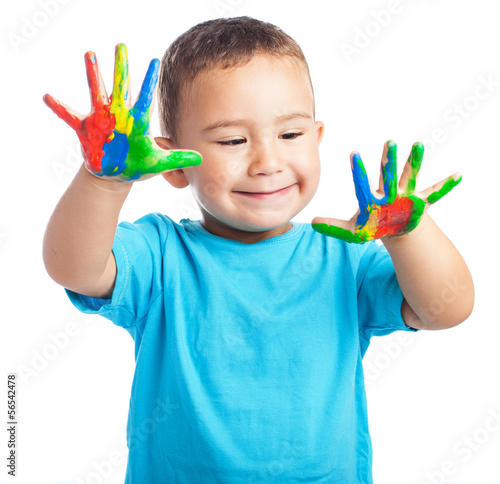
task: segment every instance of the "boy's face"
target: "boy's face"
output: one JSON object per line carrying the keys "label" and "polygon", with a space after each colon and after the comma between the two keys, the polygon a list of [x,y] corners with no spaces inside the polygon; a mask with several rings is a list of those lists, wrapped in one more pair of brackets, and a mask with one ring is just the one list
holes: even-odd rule
{"label": "boy's face", "polygon": [[323,132],[323,123],[314,121],[313,108],[313,95],[308,76],[295,60],[257,55],[246,65],[230,69],[215,69],[199,74],[192,86],[185,94],[179,120],[176,146],[166,142],[170,148],[196,149],[203,157],[202,165],[164,173],[164,177],[177,188],[190,185],[202,212],[202,225],[211,233],[223,237],[251,243],[284,233],[291,228],[290,219],[302,210],[312,198],[318,187],[320,171],[318,148]]}

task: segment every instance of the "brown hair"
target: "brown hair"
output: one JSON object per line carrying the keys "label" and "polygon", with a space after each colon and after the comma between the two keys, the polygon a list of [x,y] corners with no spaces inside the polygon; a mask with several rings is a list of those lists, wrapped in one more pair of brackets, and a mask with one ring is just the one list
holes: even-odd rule
{"label": "brown hair", "polygon": [[191,85],[200,72],[218,67],[224,69],[246,64],[257,54],[266,54],[283,57],[287,56],[297,61],[305,70],[310,80],[310,75],[306,59],[299,45],[288,35],[275,25],[245,16],[233,18],[223,18],[206,21],[194,26],[176,39],[167,50],[162,59],[159,78],[158,97],[160,125],[163,136],[176,140],[178,116],[181,108],[181,101],[184,90]]}

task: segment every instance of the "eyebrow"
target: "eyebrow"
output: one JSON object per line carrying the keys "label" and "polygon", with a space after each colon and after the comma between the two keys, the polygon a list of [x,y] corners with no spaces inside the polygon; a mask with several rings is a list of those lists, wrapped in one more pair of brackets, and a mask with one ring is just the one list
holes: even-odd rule
{"label": "eyebrow", "polygon": [[[248,121],[244,119],[236,119],[234,120],[220,120],[213,123],[204,128],[201,132],[205,133],[228,127],[239,126],[245,125]],[[311,120],[312,116],[305,112],[297,112],[293,113],[287,114],[275,117],[275,123],[280,124],[284,122],[296,119],[302,119]]]}
{"label": "eyebrow", "polygon": [[294,112],[296,113],[292,113],[283,115],[277,117],[276,120],[277,123],[281,123],[292,120],[297,119],[302,119],[311,120],[312,116],[308,113],[304,112]]}

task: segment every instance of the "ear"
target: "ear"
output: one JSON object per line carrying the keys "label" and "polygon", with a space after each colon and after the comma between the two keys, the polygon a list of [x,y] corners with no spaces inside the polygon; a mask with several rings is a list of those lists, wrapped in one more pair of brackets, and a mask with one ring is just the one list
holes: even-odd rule
{"label": "ear", "polygon": [[324,133],[324,123],[320,121],[316,121],[318,122],[315,122],[315,127],[317,142],[318,146],[319,146],[322,140]]}
{"label": "ear", "polygon": [[[176,188],[184,188],[189,185],[189,182],[183,170],[184,169],[175,169],[162,173],[163,178]],[[167,150],[171,150],[175,149],[173,143],[169,138],[161,137],[155,137],[154,139],[157,144],[162,148]]]}

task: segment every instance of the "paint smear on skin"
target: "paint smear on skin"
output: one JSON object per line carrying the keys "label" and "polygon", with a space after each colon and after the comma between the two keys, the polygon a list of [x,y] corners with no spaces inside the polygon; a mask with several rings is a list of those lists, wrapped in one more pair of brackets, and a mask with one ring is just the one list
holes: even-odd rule
{"label": "paint smear on skin", "polygon": [[421,199],[417,197],[404,197],[397,196],[393,203],[379,207],[371,214],[375,214],[373,226],[366,226],[362,229],[369,241],[387,236],[401,235],[412,231],[418,224],[425,210],[425,202]]}
{"label": "paint smear on skin", "polygon": [[384,196],[376,202],[380,205],[393,202],[397,195],[397,181],[396,177],[397,173],[397,146],[393,141],[388,141],[387,161],[382,168],[382,173],[384,189]]}
{"label": "paint smear on skin", "polygon": [[130,150],[129,137],[134,127],[134,119],[126,105],[126,101],[129,95],[129,80],[127,56],[127,51],[124,44],[119,44],[116,48],[114,82],[110,108],[110,114],[114,116],[115,124],[112,137],[103,145],[102,172],[102,176],[112,176],[121,175],[126,168]]}
{"label": "paint smear on skin", "polygon": [[86,118],[82,121],[81,129],[76,132],[78,136],[81,144],[84,148],[85,158],[91,171],[96,174],[102,175],[102,160],[104,153],[103,148],[113,137],[113,131],[115,124],[114,116],[109,113],[110,107],[108,104],[94,110],[93,115]]}
{"label": "paint smear on skin", "polygon": [[439,200],[453,189],[457,185],[462,181],[462,175],[456,181],[452,176],[445,182],[441,189],[434,192],[428,196],[427,201],[432,204]]}
{"label": "paint smear on skin", "polygon": [[102,158],[104,154],[102,147],[114,137],[113,131],[115,126],[115,118],[110,112],[110,105],[106,103],[103,92],[105,91],[100,84],[100,80],[99,71],[95,54],[89,51],[85,56],[85,60],[87,72],[87,78],[91,94],[92,109],[92,113],[83,120],[79,129],[76,130],[81,144],[84,148],[85,158],[91,171],[97,174],[102,174]]}
{"label": "paint smear on skin", "polygon": [[115,130],[128,136],[132,129],[133,119],[126,105],[126,102],[129,96],[129,77],[127,55],[127,50],[125,44],[120,44],[116,47],[115,62],[114,83],[113,87],[111,107],[110,112],[115,115],[116,125]]}
{"label": "paint smear on skin", "polygon": [[137,101],[133,108],[129,111],[126,105],[126,101],[129,95],[129,88],[127,54],[126,47],[122,44],[117,47],[115,70],[115,81],[110,111],[117,121],[113,132],[114,136],[103,146],[102,174],[108,176],[118,175],[125,180],[136,180],[146,174],[157,173],[170,169],[201,164],[201,158],[198,154],[187,151],[178,151],[165,155],[163,151],[155,147],[151,138],[149,125],[150,107],[157,82],[160,62],[157,58],[151,62],[146,75]]}
{"label": "paint smear on skin", "polygon": [[326,224],[313,224],[313,229],[325,235],[335,237],[350,243],[363,243],[385,237],[401,235],[409,232],[416,228],[425,210],[425,201],[417,197],[396,196],[396,198],[392,203],[379,206],[375,206],[371,208],[367,222],[364,226],[357,225],[355,233],[335,226],[330,226]]}
{"label": "paint smear on skin", "polygon": [[388,142],[387,162],[382,168],[382,173],[385,197],[376,200],[371,193],[365,170],[361,158],[357,154],[353,156],[353,177],[360,209],[356,222],[355,232],[327,224],[312,224],[313,229],[325,235],[337,238],[350,243],[362,243],[381,238],[402,235],[410,232],[417,227],[425,211],[427,203],[433,204],[451,191],[461,181],[462,177],[456,180],[450,176],[440,189],[435,191],[424,200],[414,194],[417,179],[423,157],[424,148],[421,143],[417,143],[413,146],[408,161],[411,167],[411,172],[408,178],[406,189],[402,195],[397,194],[397,188],[396,143]]}
{"label": "paint smear on skin", "polygon": [[415,192],[418,175],[421,167],[424,151],[424,146],[420,143],[416,143],[412,148],[410,155],[407,161],[411,167],[411,173],[408,179],[407,185],[404,194],[411,194]]}
{"label": "paint smear on skin", "polygon": [[355,234],[350,231],[333,225],[329,225],[324,223],[318,224],[312,224],[312,228],[316,231],[321,234],[339,239],[349,243],[359,243],[361,244],[365,242],[358,234]]}
{"label": "paint smear on skin", "polygon": [[158,78],[160,60],[154,59],[150,64],[137,101],[133,108],[129,110],[126,103],[129,96],[129,81],[127,51],[125,44],[119,44],[116,48],[113,93],[109,104],[100,76],[95,54],[89,51],[85,56],[88,82],[91,94],[92,110],[88,116],[82,119],[74,115],[49,95],[44,95],[44,101],[55,113],[75,130],[79,138],[88,169],[97,176],[115,177],[120,181],[136,180],[147,174],[154,174],[173,169],[199,165],[203,160],[198,153],[181,150],[166,152],[155,145],[150,136],[149,122],[150,108]]}
{"label": "paint smear on skin", "polygon": [[360,212],[357,218],[357,225],[363,226],[368,221],[369,215],[369,208],[374,202],[369,183],[367,174],[363,163],[359,154],[355,153],[352,159],[352,172],[356,195],[359,204]]}
{"label": "paint smear on skin", "polygon": [[390,236],[402,235],[411,231],[417,226],[425,210],[426,205],[425,201],[413,195],[415,189],[417,177],[422,163],[424,147],[421,143],[417,143],[413,146],[408,161],[412,167],[405,192],[402,196],[397,194],[397,144],[390,140],[387,144],[387,160],[382,167],[382,176],[385,196],[378,200],[374,199],[372,194],[367,195],[365,191],[370,190],[364,167],[358,160],[356,174],[353,167],[353,176],[357,189],[363,192],[362,200],[374,200],[369,206],[360,207],[360,212],[356,221],[356,234],[363,241],[368,241]]}

